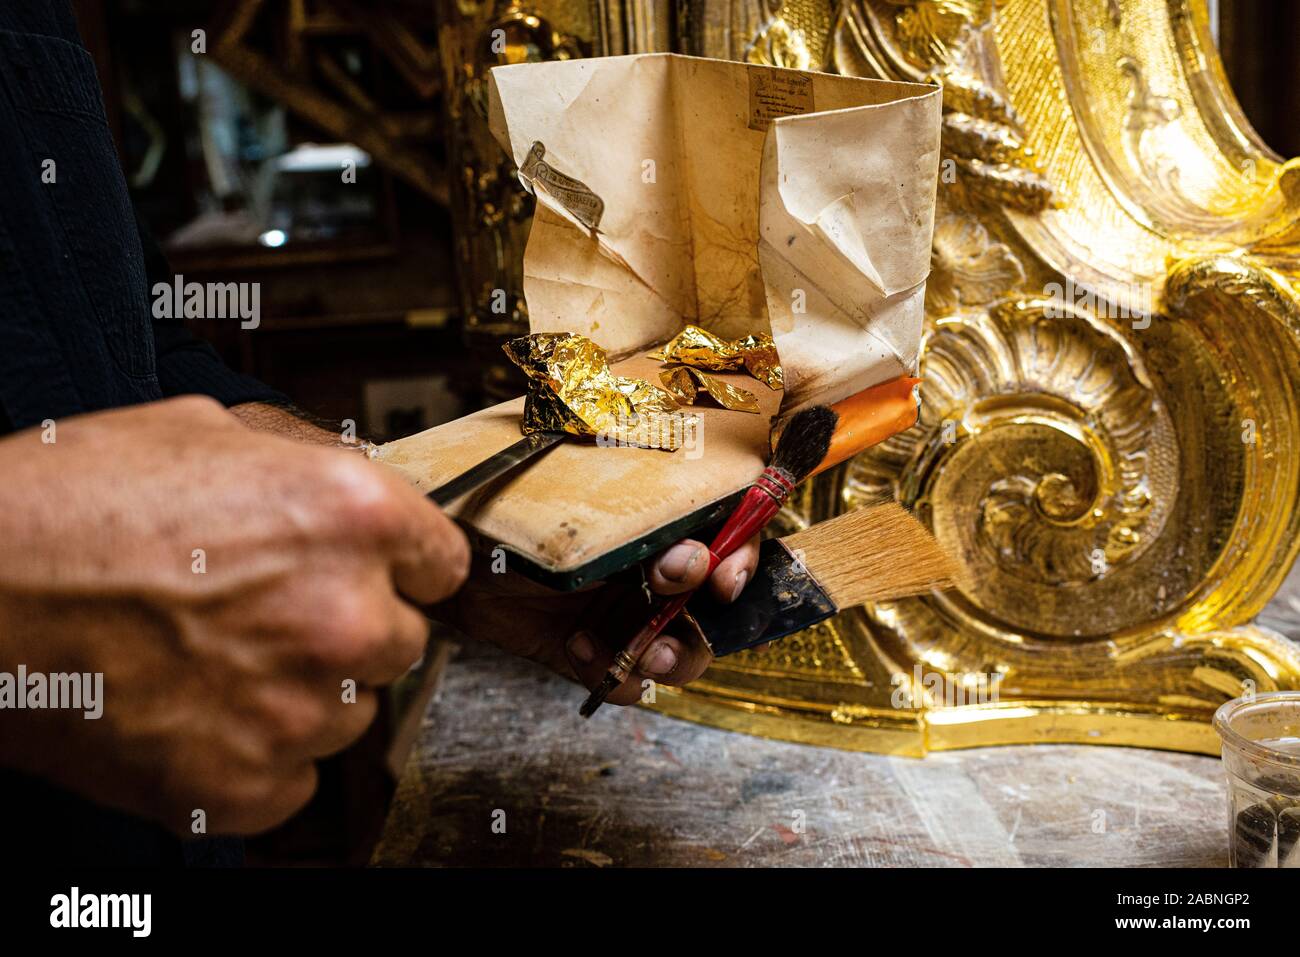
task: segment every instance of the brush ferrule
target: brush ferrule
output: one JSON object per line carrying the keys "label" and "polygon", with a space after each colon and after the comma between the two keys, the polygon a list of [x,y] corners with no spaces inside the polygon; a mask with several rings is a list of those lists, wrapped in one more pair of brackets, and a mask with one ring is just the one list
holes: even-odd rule
{"label": "brush ferrule", "polygon": [[630,656],[626,650],[622,650],[615,657],[614,665],[610,670],[611,675],[616,677],[620,683],[628,678],[630,674],[635,668],[637,663],[636,659]]}
{"label": "brush ferrule", "polygon": [[772,466],[768,466],[753,485],[770,495],[779,505],[783,503],[795,486],[793,478],[782,469]]}

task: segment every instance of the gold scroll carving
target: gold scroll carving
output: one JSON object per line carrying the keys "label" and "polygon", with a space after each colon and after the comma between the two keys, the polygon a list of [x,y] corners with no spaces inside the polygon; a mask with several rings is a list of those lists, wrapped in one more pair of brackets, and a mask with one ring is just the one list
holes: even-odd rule
{"label": "gold scroll carving", "polygon": [[[931,750],[1005,743],[1082,742],[1217,752],[1208,719],[1220,702],[1247,692],[1300,687],[1300,649],[1252,621],[1278,589],[1300,546],[1300,161],[1285,162],[1258,139],[1234,100],[1209,34],[1204,0],[678,0],[540,0],[530,5],[441,0],[441,41],[467,315],[472,338],[495,343],[525,330],[517,268],[531,210],[502,153],[486,138],[477,101],[483,72],[497,62],[660,50],[944,84],[944,152],[927,305],[922,416],[918,426],[809,485],[781,518],[785,531],[885,497],[907,503],[968,564],[975,584],[968,592],[883,604],[849,613],[769,647],[720,661],[688,690],[659,689],[656,707],[670,714],[750,733],[854,749],[921,755]],[[492,306],[497,289],[507,290],[504,313]]]}
{"label": "gold scroll carving", "polygon": [[779,4],[691,3],[684,19],[690,52],[901,79],[932,79],[945,85],[944,152],[927,311],[920,424],[818,481],[783,518],[790,527],[866,503],[892,497],[913,508],[970,567],[975,585],[962,593],[887,603],[852,612],[777,644],[720,661],[687,690],[659,689],[657,707],[671,714],[746,732],[847,748],[919,755],[930,750],[1005,743],[1082,742],[1218,752],[1208,718],[1223,700],[1254,691],[1300,687],[1300,647],[1251,622],[1285,578],[1300,545],[1300,161],[1285,162],[1259,141],[1231,97],[1200,0],[857,0],[838,8],[822,0],[785,0]]}

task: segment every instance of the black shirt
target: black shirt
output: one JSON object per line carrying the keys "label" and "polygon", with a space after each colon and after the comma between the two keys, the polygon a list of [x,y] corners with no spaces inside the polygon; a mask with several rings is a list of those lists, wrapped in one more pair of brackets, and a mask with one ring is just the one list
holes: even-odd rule
{"label": "black shirt", "polygon": [[189,393],[208,394],[230,405],[251,401],[279,401],[283,398],[263,384],[226,368],[209,345],[191,335],[180,321],[153,321],[150,291],[156,281],[170,281],[170,274],[152,239],[142,238],[107,123],[93,60],[80,43],[67,0],[5,0],[0,6],[0,247],[0,405],[13,429],[61,417]]}
{"label": "black shirt", "polygon": [[[165,261],[137,222],[108,126],[93,60],[81,44],[67,0],[0,0],[0,434],[73,415],[191,393],[210,395],[229,405],[253,401],[283,401],[283,397],[259,382],[226,369],[210,346],[190,335],[180,321],[153,321],[150,292],[155,282],[170,280]],[[0,769],[0,859],[29,858],[46,862],[157,864],[189,861],[231,862],[230,846],[219,841],[179,842],[153,825],[83,801],[44,784]],[[15,719],[0,712],[0,733],[15,733]],[[12,671],[20,662],[0,661],[0,670]]]}

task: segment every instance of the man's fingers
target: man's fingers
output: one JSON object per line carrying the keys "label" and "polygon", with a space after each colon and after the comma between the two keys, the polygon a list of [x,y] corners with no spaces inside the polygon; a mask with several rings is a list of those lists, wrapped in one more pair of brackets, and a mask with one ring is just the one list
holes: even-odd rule
{"label": "man's fingers", "polygon": [[[564,646],[569,665],[577,679],[589,690],[596,688],[613,662],[614,656],[592,633],[581,631],[570,637]],[[606,704],[627,705],[637,702],[642,694],[640,684],[633,675],[607,697]]]}
{"label": "man's fingers", "polygon": [[337,753],[360,738],[373,721],[378,708],[377,693],[371,689],[359,688],[355,691],[355,696],[339,694],[337,700],[329,702],[326,725],[307,743],[306,750],[309,757],[320,758]]}
{"label": "man's fingers", "polygon": [[261,689],[258,700],[262,703],[264,725],[268,730],[267,741],[275,750],[273,767],[285,768],[291,763],[319,758],[336,753],[361,737],[374,719],[379,704],[375,690],[358,686],[350,691],[340,687],[339,681],[318,675],[291,683],[282,683]]}
{"label": "man's fingers", "polygon": [[361,683],[371,686],[387,685],[404,675],[423,655],[427,647],[429,631],[429,621],[424,615],[394,595],[389,606],[387,628],[383,641],[366,655],[355,676]]}
{"label": "man's fingers", "polygon": [[393,579],[398,592],[416,604],[434,604],[450,597],[460,588],[468,576],[471,557],[469,544],[462,530],[431,503],[421,500],[418,504],[422,509],[433,513],[432,517],[424,515],[424,533],[427,539],[412,541],[402,550],[393,566]]}
{"label": "man's fingers", "polygon": [[[665,595],[672,595],[696,589],[703,585],[708,566],[709,554],[707,547],[697,541],[688,539],[677,543],[657,558],[649,568],[648,579],[652,591]],[[718,600],[729,603],[734,600],[753,577],[758,562],[760,538],[755,536],[720,563],[709,578],[710,587]]]}
{"label": "man's fingers", "polygon": [[639,687],[646,678],[661,684],[676,686],[684,685],[698,678],[707,668],[714,658],[701,639],[687,636],[685,628],[677,628],[675,624],[673,635],[666,632],[657,637],[640,659],[632,677]]}
{"label": "man's fingers", "polygon": [[707,547],[701,542],[688,539],[679,542],[660,555],[651,565],[647,576],[651,589],[658,594],[673,595],[696,589],[703,584],[708,571],[709,555]]}
{"label": "man's fingers", "polygon": [[710,579],[710,588],[719,601],[730,603],[738,597],[745,586],[753,577],[757,566],[759,555],[760,538],[756,535],[718,565]]}
{"label": "man's fingers", "polygon": [[[253,782],[254,796],[241,796],[233,801],[223,802],[214,807],[208,821],[212,833],[247,835],[259,834],[281,824],[308,804],[315,793],[320,778],[314,762],[306,761],[294,767],[282,770],[273,778]],[[175,832],[184,836],[189,834],[192,822],[187,815],[171,824]]]}
{"label": "man's fingers", "polygon": [[[606,699],[613,704],[630,704],[640,699],[647,681],[671,685],[683,685],[698,678],[714,659],[694,624],[680,617],[651,643],[628,680]],[[651,590],[662,595],[672,595],[694,590],[704,585],[709,563],[709,551],[703,543],[689,539],[677,543],[657,558],[648,568],[647,577]],[[707,582],[720,601],[733,602],[753,576],[758,562],[759,538],[755,536],[719,565]],[[613,659],[613,653],[588,633],[578,633],[566,645],[567,660],[579,679],[590,689],[598,685]]]}
{"label": "man's fingers", "polygon": [[387,466],[365,460],[353,453],[331,450],[320,452],[321,469],[326,475],[324,508],[329,515],[334,532],[354,545],[370,544],[390,559],[394,582],[400,592],[416,604],[434,604],[452,595],[469,574],[470,550],[464,533],[436,506]]}
{"label": "man's fingers", "polygon": [[154,404],[155,408],[169,416],[168,422],[175,425],[179,428],[193,430],[197,424],[201,424],[205,433],[210,433],[217,430],[232,431],[248,431],[243,422],[215,399],[205,396],[190,394],[163,399]]}
{"label": "man's fingers", "polygon": [[[673,633],[664,632],[653,641],[628,679],[606,699],[608,703],[618,705],[632,704],[641,699],[649,682],[677,686],[684,685],[698,678],[714,659],[695,628],[688,623],[678,620],[671,625]],[[615,655],[589,632],[579,632],[570,638],[565,647],[569,663],[578,679],[590,690],[599,686]]]}

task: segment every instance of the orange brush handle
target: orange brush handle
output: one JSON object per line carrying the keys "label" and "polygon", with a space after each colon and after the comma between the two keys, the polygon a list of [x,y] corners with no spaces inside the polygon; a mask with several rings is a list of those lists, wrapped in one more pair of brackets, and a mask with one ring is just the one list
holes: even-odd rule
{"label": "orange brush handle", "polygon": [[826,457],[811,474],[815,475],[832,467],[914,425],[919,413],[912,389],[922,380],[917,378],[904,376],[864,390],[830,407],[839,417]]}

